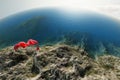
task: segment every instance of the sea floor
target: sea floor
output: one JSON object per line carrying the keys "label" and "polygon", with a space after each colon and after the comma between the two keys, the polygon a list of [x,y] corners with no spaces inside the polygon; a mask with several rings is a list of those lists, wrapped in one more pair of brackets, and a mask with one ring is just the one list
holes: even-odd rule
{"label": "sea floor", "polygon": [[120,58],[115,56],[109,55],[105,55],[99,56],[94,59],[90,57],[89,58],[89,53],[88,53],[82,49],[81,49],[77,46],[72,46],[64,44],[56,44],[54,45],[48,45],[41,47],[40,51],[35,51],[34,47],[30,47],[26,49],[20,49],[16,52],[14,51],[12,46],[5,48],[0,51],[0,80],[120,80]]}

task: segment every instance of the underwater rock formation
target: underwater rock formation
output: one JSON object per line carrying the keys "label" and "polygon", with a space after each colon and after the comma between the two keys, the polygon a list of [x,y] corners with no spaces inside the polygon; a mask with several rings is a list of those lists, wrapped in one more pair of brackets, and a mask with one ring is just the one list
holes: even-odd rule
{"label": "underwater rock formation", "polygon": [[97,57],[94,59],[90,58],[87,52],[77,46],[73,46],[62,44],[56,44],[54,45],[43,46],[40,51],[35,52],[33,49],[35,47],[30,47],[26,49],[22,49],[16,52],[13,51],[13,47],[9,47],[5,48],[0,51],[0,80],[120,80],[120,58],[118,57],[113,56],[109,55],[105,55]]}

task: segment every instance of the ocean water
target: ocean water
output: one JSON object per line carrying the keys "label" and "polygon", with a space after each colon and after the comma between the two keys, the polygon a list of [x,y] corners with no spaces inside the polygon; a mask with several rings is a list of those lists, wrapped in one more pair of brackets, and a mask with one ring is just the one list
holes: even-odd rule
{"label": "ocean water", "polygon": [[120,23],[119,21],[104,15],[97,13],[88,11],[84,11],[74,12],[66,11],[59,9],[33,9],[35,10],[31,10],[22,12],[12,15],[0,20],[0,46],[1,48],[13,45],[18,42],[21,41],[26,41],[31,38],[35,39],[39,41],[40,45],[43,45],[49,43],[56,43],[62,41],[63,41],[67,44],[78,45],[82,48],[84,48],[89,54],[93,56],[98,55],[106,54],[110,54],[118,56],[120,55]]}

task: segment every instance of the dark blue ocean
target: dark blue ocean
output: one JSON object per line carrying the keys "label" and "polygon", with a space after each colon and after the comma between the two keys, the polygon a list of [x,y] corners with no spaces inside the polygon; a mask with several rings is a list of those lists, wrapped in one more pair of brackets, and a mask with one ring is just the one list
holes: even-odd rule
{"label": "dark blue ocean", "polygon": [[12,15],[0,20],[0,46],[1,48],[13,45],[18,42],[21,41],[26,41],[31,38],[35,39],[39,41],[41,46],[47,44],[53,44],[61,41],[67,44],[73,45],[77,45],[86,50],[89,54],[93,56],[98,55],[106,54],[110,54],[118,56],[120,55],[120,21],[117,20],[113,18],[94,12],[88,11],[83,11],[73,12],[67,11],[60,9],[33,9],[35,10],[31,10],[22,12]]}

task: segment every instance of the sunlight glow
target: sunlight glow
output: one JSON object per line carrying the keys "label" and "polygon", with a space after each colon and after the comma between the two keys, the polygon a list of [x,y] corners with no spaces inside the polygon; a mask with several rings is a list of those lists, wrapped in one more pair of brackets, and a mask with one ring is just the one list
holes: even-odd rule
{"label": "sunlight glow", "polygon": [[[85,11],[89,10],[87,11],[92,11],[99,12],[104,14],[104,13],[101,8],[103,8],[107,6],[108,5],[110,5],[109,1],[106,6],[105,4],[107,4],[102,0],[63,0],[65,1],[61,0],[49,0],[51,1],[46,0],[42,1],[43,0],[35,0],[37,1],[32,0],[29,4],[29,6],[31,6],[30,10],[32,8],[48,8],[53,7],[54,8],[58,8],[71,11],[71,12],[76,11],[87,10]],[[40,3],[44,3],[42,4],[40,6]],[[105,14],[110,14],[106,12]]]}
{"label": "sunlight glow", "polygon": [[10,15],[24,11],[36,8],[59,8],[64,10],[68,10],[72,12],[84,10],[93,11],[108,15],[113,16],[116,18],[119,18],[120,20],[120,14],[119,16],[120,10],[120,1],[118,0],[113,1],[115,0],[4,0],[2,1],[1,1],[0,5],[0,9],[1,13],[0,14],[0,18],[3,18]]}
{"label": "sunlight glow", "polygon": [[[63,0],[59,1],[61,0],[57,1],[59,0],[52,0],[47,2],[49,3],[46,3],[42,5],[42,3],[40,6],[41,0],[35,0],[37,1],[31,3],[29,4],[33,6],[30,7],[34,8],[38,7],[36,8],[43,7],[57,7],[66,8],[67,10],[67,8],[71,10],[75,10],[86,9],[93,9],[96,5],[97,7],[97,3],[98,4],[96,0],[67,0],[61,1]],[[44,3],[44,2],[43,1],[43,3]]]}
{"label": "sunlight glow", "polygon": [[[32,0],[29,4],[29,6],[31,6],[30,10],[32,8],[49,8],[53,7],[54,8],[58,8],[62,9],[66,11],[67,10],[73,12],[84,10],[88,11],[92,11],[100,13],[111,17],[120,19],[120,16],[117,14],[115,13],[120,12],[120,6],[118,5],[112,5],[110,1],[111,1],[111,0],[106,3],[105,1],[101,0],[63,0],[65,1],[61,0],[49,0],[51,1],[46,0],[42,1],[43,0],[35,0],[37,1]],[[112,6],[113,10],[117,8],[119,10],[115,11],[112,11],[111,8]],[[40,3],[44,3],[42,4],[40,6]]]}

